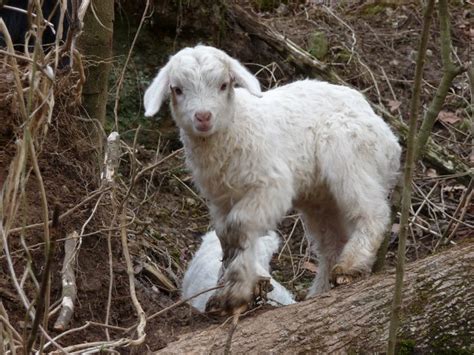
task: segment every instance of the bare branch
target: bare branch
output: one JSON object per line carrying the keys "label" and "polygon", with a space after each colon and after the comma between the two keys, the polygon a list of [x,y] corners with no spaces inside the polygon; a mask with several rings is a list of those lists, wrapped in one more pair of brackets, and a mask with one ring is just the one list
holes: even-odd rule
{"label": "bare branch", "polygon": [[450,30],[450,18],[448,9],[447,0],[440,0],[438,4],[440,26],[441,44],[441,52],[444,72],[441,80],[434,97],[425,114],[417,138],[416,157],[421,156],[432,131],[434,124],[443,105],[449,89],[454,78],[467,69],[461,66],[456,66],[451,57],[452,44]]}
{"label": "bare branch", "polygon": [[424,13],[423,24],[416,65],[413,92],[410,107],[410,115],[409,128],[407,140],[407,149],[405,165],[403,177],[403,184],[399,239],[398,246],[396,276],[395,287],[390,322],[388,346],[388,354],[393,355],[395,352],[397,333],[400,323],[400,318],[403,282],[405,267],[405,261],[406,241],[408,230],[408,222],[411,203],[412,179],[415,163],[415,144],[416,128],[419,106],[423,69],[428,42],[429,32],[434,5],[434,0],[429,0]]}

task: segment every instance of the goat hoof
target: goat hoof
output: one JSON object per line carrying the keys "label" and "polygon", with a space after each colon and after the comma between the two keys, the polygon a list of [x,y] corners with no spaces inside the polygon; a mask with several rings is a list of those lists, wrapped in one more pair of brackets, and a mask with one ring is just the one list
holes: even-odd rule
{"label": "goat hoof", "polygon": [[[248,308],[252,300],[252,291],[255,289],[250,285],[246,285],[235,281],[227,282],[224,288],[215,293],[208,301],[206,305],[205,311],[212,315],[223,316],[240,314]],[[249,292],[245,292],[244,286],[250,286]]]}
{"label": "goat hoof", "polygon": [[230,300],[218,295],[215,295],[209,299],[206,305],[206,313],[217,316],[230,316],[240,314],[246,311],[249,307],[249,303],[242,300]]}
{"label": "goat hoof", "polygon": [[237,283],[231,283],[232,287],[224,288],[212,296],[208,301],[206,305],[206,313],[213,315],[220,316],[236,315],[244,312],[248,309],[260,303],[265,303],[267,299],[267,294],[272,291],[273,287],[270,282],[270,277],[259,277],[251,290],[252,290],[250,297],[246,297],[242,296],[242,293],[236,293],[235,290],[242,290],[238,287],[243,287]]}
{"label": "goat hoof", "polygon": [[267,294],[273,290],[273,287],[270,282],[270,278],[268,277],[259,277],[256,284],[255,283],[254,292],[254,299],[255,303],[256,303],[261,300],[264,302],[268,301],[267,300]]}
{"label": "goat hoof", "polygon": [[345,271],[341,265],[335,265],[331,273],[331,283],[335,286],[337,286],[349,284],[360,277],[361,276],[358,272]]}
{"label": "goat hoof", "polygon": [[209,299],[206,305],[205,312],[211,315],[220,316],[226,316],[240,314],[244,312],[248,309],[248,302],[241,300],[233,300],[225,298],[223,295],[216,294]]}

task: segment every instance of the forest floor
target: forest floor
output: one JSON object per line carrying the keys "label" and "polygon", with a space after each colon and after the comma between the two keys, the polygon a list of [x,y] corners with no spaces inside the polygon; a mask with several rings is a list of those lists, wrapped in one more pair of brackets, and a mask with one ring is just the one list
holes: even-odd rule
{"label": "forest floor", "polygon": [[[156,32],[154,25],[149,23],[141,34],[127,71],[121,98],[120,123],[123,151],[116,195],[123,199],[137,171],[154,162],[163,161],[137,182],[127,199],[127,234],[133,262],[138,298],[147,316],[173,305],[180,299],[179,287],[186,267],[200,243],[200,238],[210,227],[206,204],[193,187],[190,173],[186,169],[176,129],[168,116],[160,122],[143,120],[142,93],[175,44],[178,48],[207,40],[202,34],[183,33],[178,37],[166,31]],[[78,298],[71,328],[78,328],[90,321],[104,323],[108,312],[110,324],[123,328],[109,329],[111,339],[123,337],[123,329],[138,322],[130,296],[128,278],[118,231],[114,226],[110,192],[100,185],[100,157],[93,159],[95,148],[88,143],[88,134],[81,127],[77,112],[62,105],[67,99],[58,101],[53,122],[43,141],[39,161],[50,206],[58,202],[62,213],[81,206],[62,220],[53,263],[51,294],[52,311],[61,297],[61,267],[64,257],[63,238],[75,229],[83,236],[76,267]],[[305,5],[281,6],[267,9],[252,8],[260,19],[317,56],[335,70],[345,80],[362,91],[373,103],[379,103],[406,122],[415,65],[414,60],[422,22],[422,15],[418,3],[406,2],[396,5],[364,5],[354,2],[328,7],[309,1]],[[447,176],[420,161],[415,175],[411,225],[407,248],[408,260],[413,261],[448,247],[439,243],[441,236],[448,236],[452,245],[473,236],[474,208],[466,205],[462,222],[453,217],[468,186],[455,176]],[[272,275],[301,299],[318,270],[317,262],[310,253],[300,217],[293,211],[279,224],[278,231],[282,238],[282,249],[272,260]],[[470,164],[474,162],[469,105],[470,93],[467,75],[463,74],[456,78],[435,126],[433,139]],[[120,351],[138,353],[162,348],[182,334],[214,325],[222,324],[223,320],[198,314],[185,304],[147,321],[145,344]],[[0,97],[4,100],[0,106],[0,186],[5,181],[15,150],[15,141],[20,133],[17,117],[8,87],[12,82],[7,73],[1,71]],[[43,261],[42,229],[35,227],[23,232],[30,256],[22,245],[21,228],[10,235],[8,243],[16,274],[23,275],[31,259],[33,273],[40,274]],[[274,61],[259,62],[243,49],[241,57],[235,51],[238,44],[230,39],[220,44],[249,66],[267,88],[300,78],[286,71],[287,65],[276,56]],[[451,7],[453,44],[457,60],[466,63],[474,35],[467,22],[473,18],[465,3]],[[3,253],[0,257],[0,297],[12,323],[21,334],[24,330],[25,310],[19,301],[8,270],[6,257]],[[427,107],[442,75],[437,20],[435,19],[424,73],[423,108]],[[13,227],[41,222],[40,197],[35,179],[30,177],[18,222]],[[61,338],[62,346],[106,339],[105,327],[90,325]],[[134,30],[117,28],[115,48],[116,56],[113,78],[118,78]],[[389,267],[395,264],[398,225],[395,221],[387,259]],[[35,292],[34,283],[25,282],[25,292],[32,299]],[[160,47],[150,48],[150,40],[159,37]],[[110,305],[107,304],[111,272],[113,276]],[[255,317],[271,306],[265,306],[248,316]],[[113,128],[113,119],[104,128],[108,134]],[[113,259],[112,269],[108,264],[109,251]],[[106,241],[111,235],[111,249]]]}

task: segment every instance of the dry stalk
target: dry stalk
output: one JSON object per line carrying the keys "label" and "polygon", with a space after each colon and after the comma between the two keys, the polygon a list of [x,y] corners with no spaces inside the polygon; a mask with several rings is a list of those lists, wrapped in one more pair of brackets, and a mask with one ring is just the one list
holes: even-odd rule
{"label": "dry stalk", "polygon": [[[21,344],[22,340],[21,336],[10,323],[8,315],[4,307],[2,302],[0,300],[0,339],[3,341],[0,344],[0,350],[4,351],[4,345],[5,339],[3,339],[5,336],[8,343],[12,354],[16,354],[16,347],[14,343],[16,342]],[[6,327],[3,330],[2,327]]]}
{"label": "dry stalk", "polygon": [[27,148],[24,141],[17,141],[17,152],[10,166],[10,170],[2,190],[1,197],[2,197],[0,210],[1,214],[0,225],[1,242],[6,260],[9,273],[15,289],[25,309],[33,317],[35,312],[23,289],[18,280],[13,264],[13,260],[9,249],[8,238],[10,232],[10,227],[16,216],[19,206],[17,199],[21,176],[25,165]]}
{"label": "dry stalk", "polygon": [[[9,167],[9,173],[2,188],[1,194],[2,200],[0,213],[2,211],[2,231],[6,239],[10,232],[14,230],[10,230],[12,223],[15,221],[18,208],[18,203],[17,199],[21,181],[22,172],[24,169],[26,163],[27,151],[24,140],[18,140],[16,143],[17,151]],[[18,231],[22,231],[21,227]]]}
{"label": "dry stalk", "polygon": [[[13,70],[16,91],[18,96],[18,100],[20,111],[24,119],[26,120],[28,116],[26,108],[24,101],[24,97],[22,87],[20,76],[21,78],[15,56],[10,56],[11,62],[11,66]],[[0,31],[3,35],[5,41],[7,45],[7,50],[10,55],[14,53],[14,49],[12,40],[8,30],[4,21],[0,17]]]}
{"label": "dry stalk", "polygon": [[135,286],[134,274],[133,267],[130,255],[128,244],[127,232],[124,226],[126,222],[125,205],[121,210],[120,222],[122,227],[121,230],[121,238],[122,246],[127,268],[127,272],[129,279],[129,284],[130,292],[133,304],[136,310],[137,315],[139,318],[139,322],[137,326],[137,334],[138,338],[130,341],[130,345],[137,345],[141,344],[144,340],[146,335],[144,330],[147,322],[146,315],[141,306],[136,295]]}
{"label": "dry stalk", "polygon": [[[44,22],[49,23],[42,16],[40,0],[33,0],[26,14],[35,20],[34,29],[28,34],[34,38],[34,51],[30,54],[28,45],[24,45],[24,53],[21,55],[14,52],[13,44],[7,30],[4,21],[0,18],[0,29],[7,45],[6,51],[2,51],[8,58],[13,75],[18,106],[23,120],[23,138],[19,139],[17,152],[10,166],[10,170],[2,189],[1,202],[2,221],[0,223],[1,244],[6,262],[14,288],[26,311],[25,321],[32,320],[30,334],[22,339],[17,336],[24,353],[31,353],[39,331],[40,342],[37,351],[41,353],[45,338],[58,349],[63,349],[47,333],[48,313],[50,298],[50,274],[54,243],[59,215],[57,208],[53,220],[53,233],[50,237],[47,195],[38,160],[38,156],[42,146],[39,133],[46,134],[48,125],[51,121],[54,104],[53,80],[55,80],[59,59],[59,36],[56,42],[56,47],[51,50],[51,56],[45,56],[41,44],[41,39],[44,28]],[[42,272],[42,277],[33,307],[24,290],[28,276],[37,284],[31,269],[31,258],[24,234],[27,229],[25,217],[21,226],[11,230],[13,222],[21,219],[16,216],[20,206],[19,200],[26,206],[26,183],[30,175],[30,171],[34,172],[37,182],[40,200],[42,222],[35,226],[43,226],[43,232],[45,255],[45,265]],[[20,283],[15,272],[14,263],[8,244],[8,236],[15,232],[20,232],[21,242],[27,257],[30,261],[25,268],[25,273]],[[21,79],[22,75],[16,59],[27,62],[27,80],[25,85]],[[62,23],[64,19],[65,8],[61,8],[58,36],[62,30]],[[48,65],[48,60],[54,55],[54,69]],[[34,7],[36,14],[30,13]],[[23,213],[28,208],[22,208]],[[15,352],[14,347],[9,350]],[[26,166],[31,163],[31,168]]]}
{"label": "dry stalk", "polygon": [[[41,280],[41,285],[35,301],[37,307],[33,322],[24,351],[25,354],[30,354],[32,348],[36,340],[36,336],[42,316],[45,320],[43,325],[46,329],[47,326],[49,302],[50,274],[52,260],[54,249],[54,237],[49,245],[49,239],[46,248],[45,264]],[[58,218],[59,216],[59,208],[56,204],[53,214],[53,222],[52,227],[53,233],[53,237],[57,236],[59,224]],[[40,346],[39,352],[42,353],[42,346]]]}

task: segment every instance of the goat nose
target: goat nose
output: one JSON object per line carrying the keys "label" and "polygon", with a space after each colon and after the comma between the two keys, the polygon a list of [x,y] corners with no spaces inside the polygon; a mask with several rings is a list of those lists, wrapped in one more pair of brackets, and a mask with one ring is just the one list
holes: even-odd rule
{"label": "goat nose", "polygon": [[200,111],[195,113],[195,117],[197,121],[202,123],[207,122],[209,122],[211,118],[211,112],[207,111]]}

